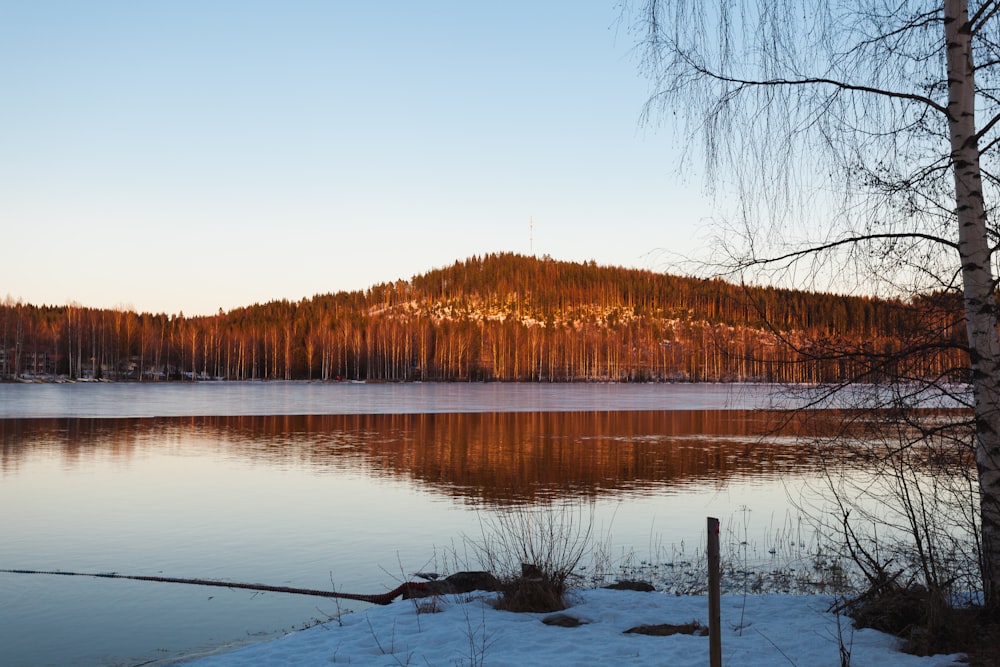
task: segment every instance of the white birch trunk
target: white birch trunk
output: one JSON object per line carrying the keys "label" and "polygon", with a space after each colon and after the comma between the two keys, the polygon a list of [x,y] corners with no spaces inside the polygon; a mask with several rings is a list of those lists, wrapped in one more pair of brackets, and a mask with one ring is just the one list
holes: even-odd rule
{"label": "white birch trunk", "polygon": [[987,605],[994,609],[1000,608],[1000,376],[998,366],[1000,359],[1000,337],[998,333],[997,310],[991,266],[980,167],[980,152],[976,135],[974,74],[971,46],[971,34],[966,0],[944,0],[948,87],[948,114],[954,173],[957,221],[959,228],[959,251],[962,270],[965,309],[975,404],[976,432],[976,456],[979,479],[982,520],[982,559],[984,591]]}

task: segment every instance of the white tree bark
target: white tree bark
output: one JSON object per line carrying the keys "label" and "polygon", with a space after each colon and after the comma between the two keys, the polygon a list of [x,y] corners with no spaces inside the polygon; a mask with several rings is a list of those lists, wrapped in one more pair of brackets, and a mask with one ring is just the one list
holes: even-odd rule
{"label": "white tree bark", "polygon": [[1000,349],[994,281],[992,276],[975,116],[975,88],[972,52],[972,33],[966,0],[945,0],[944,5],[948,93],[948,116],[955,186],[955,198],[966,317],[975,404],[976,430],[976,456],[979,478],[982,528],[983,580],[987,604],[994,609],[1000,607],[1000,464]]}
{"label": "white tree bark", "polygon": [[[1000,178],[988,176],[1000,145],[1000,101],[995,92],[1000,69],[1000,46],[995,37],[1000,18],[1000,0],[977,0],[970,19],[968,0],[946,0],[732,3],[725,0],[646,0],[643,18],[648,49],[644,65],[654,77],[658,91],[647,106],[670,109],[685,121],[684,133],[705,138],[703,151],[710,180],[718,169],[732,169],[738,203],[736,243],[727,247],[735,271],[758,269],[791,279],[800,267],[821,278],[830,260],[840,276],[857,275],[860,289],[875,280],[895,291],[916,295],[952,291],[957,268],[961,274],[975,410],[975,450],[978,469],[982,582],[987,605],[1000,614],[1000,341],[996,287],[991,265],[997,237],[986,214],[1000,191]],[[836,207],[830,226],[798,238],[797,219],[812,215],[816,202]],[[770,257],[760,246],[781,249]]]}

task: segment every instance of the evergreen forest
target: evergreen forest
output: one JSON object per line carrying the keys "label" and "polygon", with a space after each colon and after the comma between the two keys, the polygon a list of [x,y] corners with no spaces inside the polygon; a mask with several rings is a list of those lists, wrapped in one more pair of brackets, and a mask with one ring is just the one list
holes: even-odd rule
{"label": "evergreen forest", "polygon": [[376,285],[366,290],[318,295],[298,301],[274,301],[198,317],[89,308],[78,304],[54,306],[28,304],[8,298],[0,304],[0,380],[52,378],[151,381],[184,380],[282,380],[610,382],[727,382],[744,381],[820,383],[908,378],[941,382],[966,381],[968,365],[962,304],[953,294],[943,293],[893,300],[738,285],[724,281],[502,253],[472,258],[404,280]]}

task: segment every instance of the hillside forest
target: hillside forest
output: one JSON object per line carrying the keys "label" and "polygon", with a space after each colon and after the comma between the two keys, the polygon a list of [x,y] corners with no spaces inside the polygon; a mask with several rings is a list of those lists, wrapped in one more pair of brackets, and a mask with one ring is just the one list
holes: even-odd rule
{"label": "hillside forest", "polygon": [[968,366],[961,301],[947,292],[893,300],[738,285],[718,279],[705,279],[511,254],[493,254],[472,258],[404,280],[376,285],[366,290],[318,295],[298,301],[275,301],[197,317],[90,308],[77,304],[55,306],[27,304],[9,297],[0,304],[0,379],[58,378],[151,381],[182,380],[538,381],[657,381],[876,382],[888,377],[943,381],[964,381]]}

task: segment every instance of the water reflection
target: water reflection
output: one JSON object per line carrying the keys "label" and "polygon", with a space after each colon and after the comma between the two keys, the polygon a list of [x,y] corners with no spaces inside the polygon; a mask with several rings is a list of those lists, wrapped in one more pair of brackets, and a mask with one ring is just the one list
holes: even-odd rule
{"label": "water reflection", "polygon": [[122,462],[147,449],[206,447],[221,455],[271,466],[306,468],[320,475],[326,470],[364,471],[372,476],[400,478],[465,502],[508,503],[557,498],[643,492],[749,477],[772,480],[791,470],[814,470],[831,449],[788,445],[804,433],[820,439],[834,435],[843,415],[832,412],[819,420],[813,412],[807,424],[801,416],[783,412],[690,410],[674,411],[471,413],[379,415],[311,415],[110,419],[28,419],[0,420],[0,471],[14,473],[26,457],[41,450],[60,456],[69,469],[84,459],[99,457]]}
{"label": "water reflection", "polygon": [[[363,592],[382,592],[407,573],[441,565],[427,563],[483,529],[479,515],[509,503],[595,499],[595,529],[610,540],[609,552],[659,560],[698,550],[706,515],[743,521],[752,510],[758,544],[801,522],[789,511],[789,493],[815,485],[824,463],[845,452],[834,441],[845,423],[864,434],[866,423],[845,412],[675,411],[453,413],[213,417],[0,419],[0,504],[11,509],[0,520],[0,562],[4,567],[218,578],[316,588],[331,586]],[[271,632],[315,618],[317,604],[292,597],[226,595],[184,588],[165,590],[92,581],[72,583],[7,575],[1,578],[6,604],[0,606],[0,664],[107,664],[104,655],[129,656],[131,665],[155,658],[160,646],[177,653],[214,647],[250,632]],[[51,635],[64,638],[65,652],[53,653]]]}

